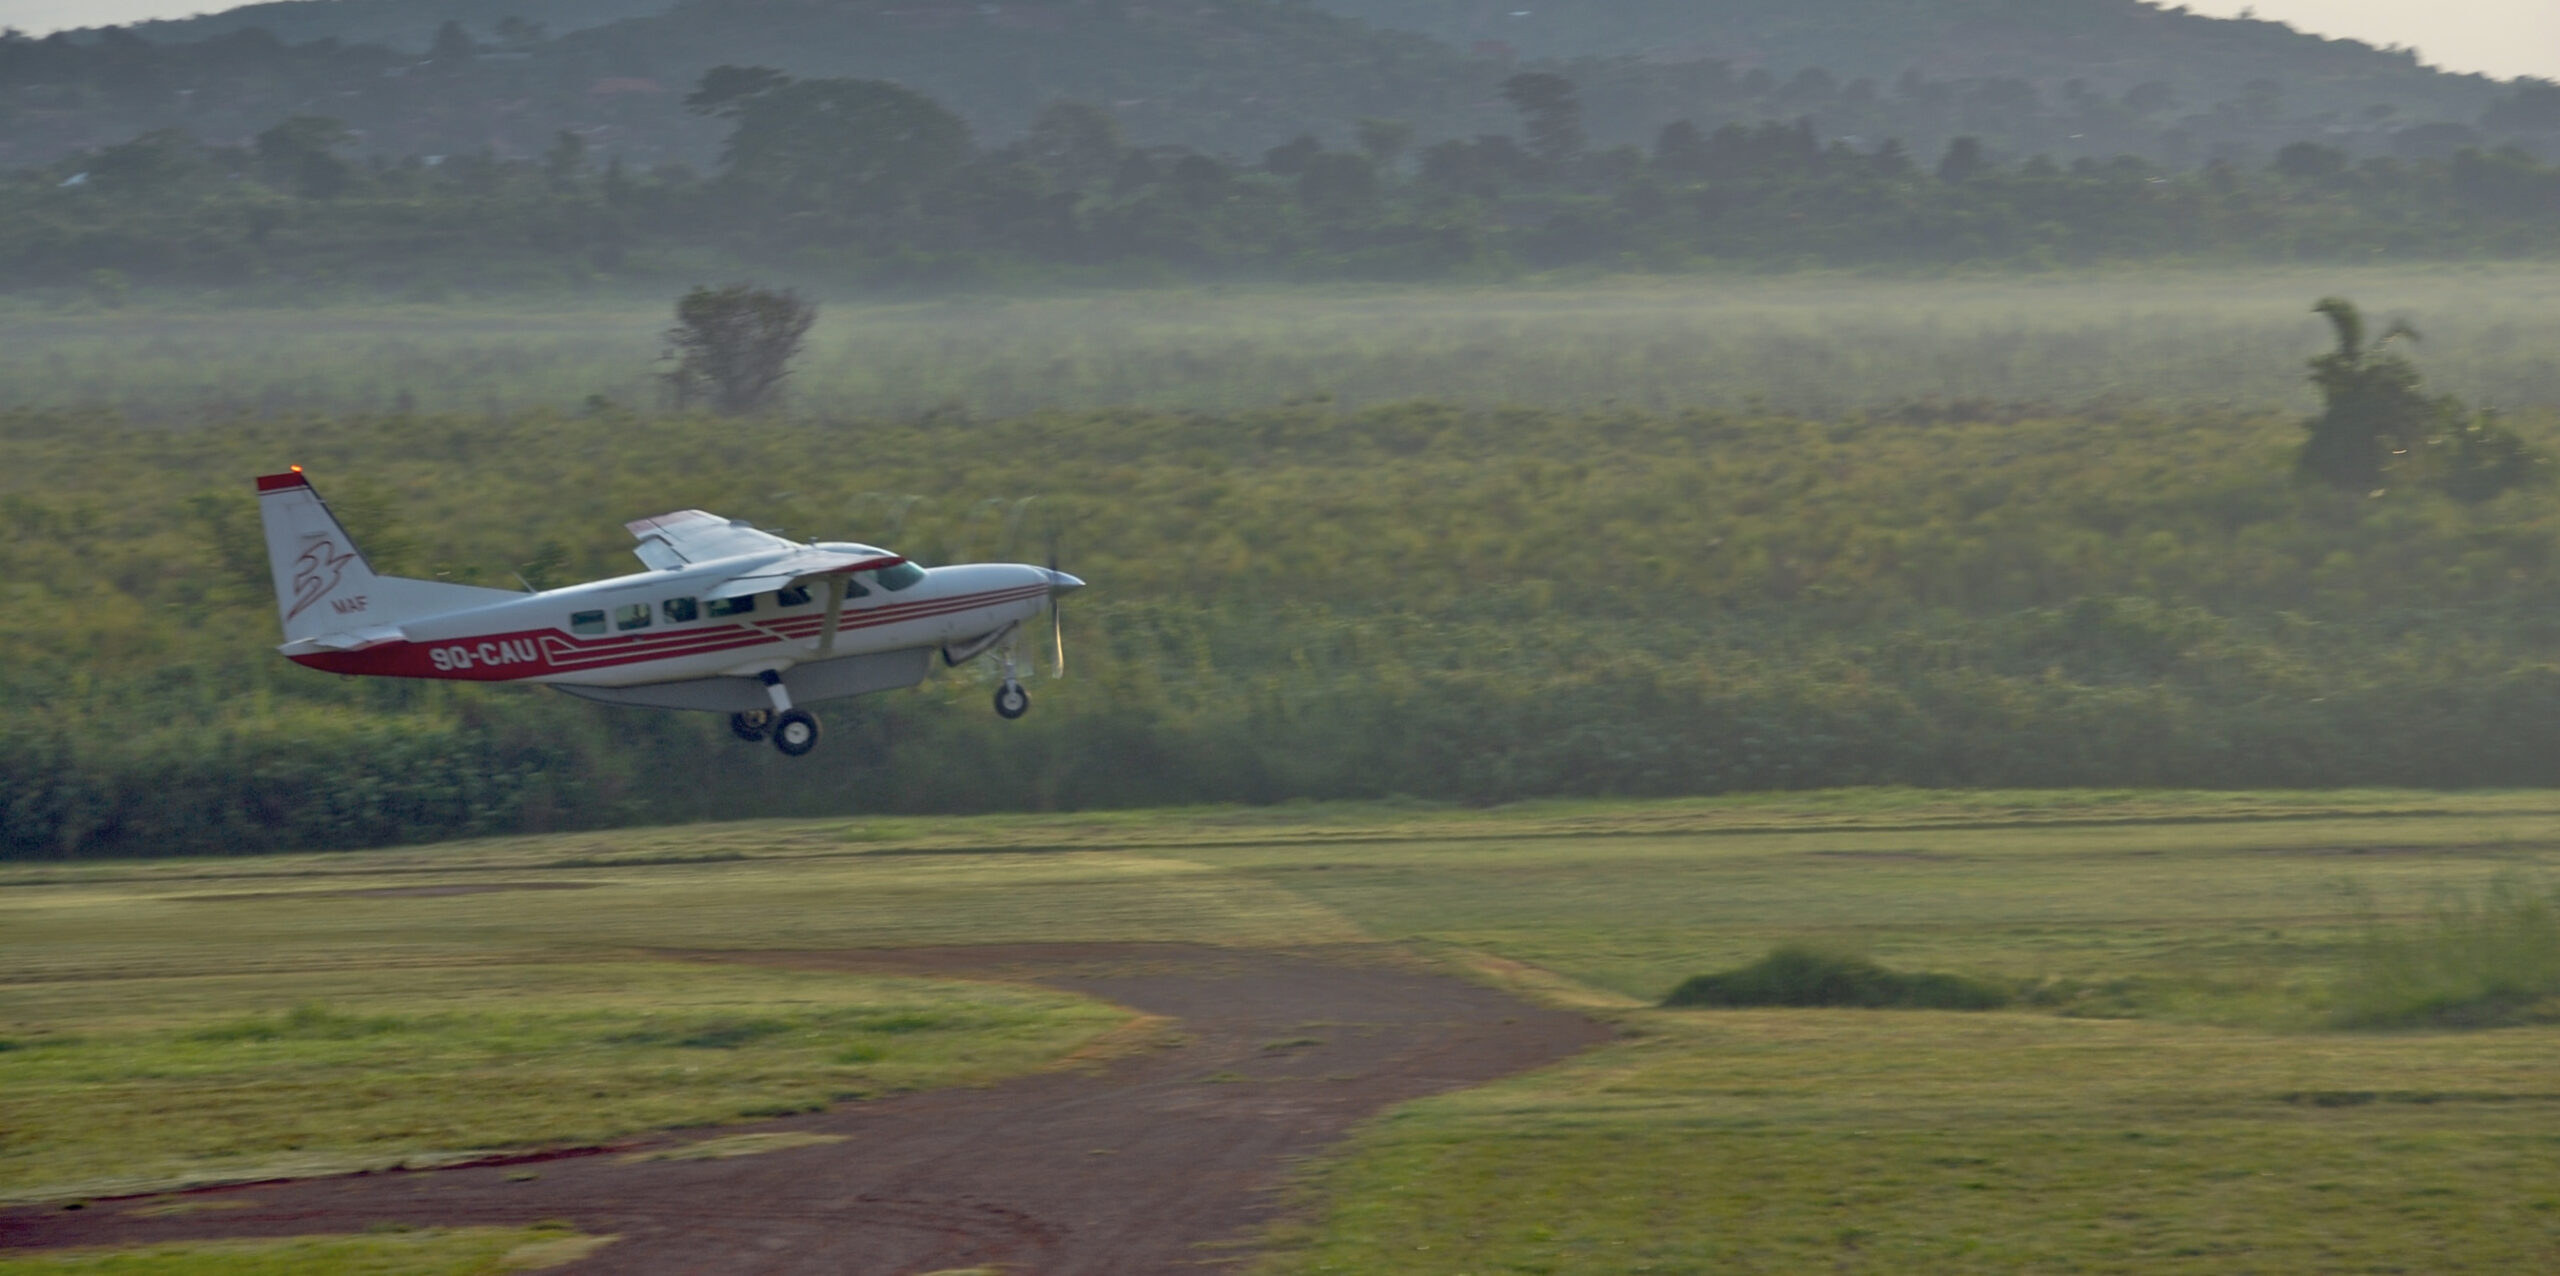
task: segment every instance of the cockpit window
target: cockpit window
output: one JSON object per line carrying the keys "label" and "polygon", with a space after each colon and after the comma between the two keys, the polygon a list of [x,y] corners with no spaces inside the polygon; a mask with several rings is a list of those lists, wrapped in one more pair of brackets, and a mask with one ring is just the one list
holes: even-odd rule
{"label": "cockpit window", "polygon": [[686,623],[696,620],[698,615],[697,599],[690,597],[666,599],[661,606],[664,618],[669,624]]}
{"label": "cockpit window", "polygon": [[883,589],[893,592],[902,591],[925,579],[925,570],[909,562],[882,569],[875,574],[875,578]]}
{"label": "cockpit window", "polygon": [[600,610],[574,612],[570,618],[570,626],[574,634],[601,635],[606,632],[606,613]]}
{"label": "cockpit window", "polygon": [[713,617],[721,617],[753,613],[755,609],[755,600],[753,595],[721,599],[711,599],[707,605],[708,614]]}
{"label": "cockpit window", "polygon": [[794,586],[775,591],[776,601],[778,607],[791,607],[807,605],[811,600],[810,590],[803,586]]}

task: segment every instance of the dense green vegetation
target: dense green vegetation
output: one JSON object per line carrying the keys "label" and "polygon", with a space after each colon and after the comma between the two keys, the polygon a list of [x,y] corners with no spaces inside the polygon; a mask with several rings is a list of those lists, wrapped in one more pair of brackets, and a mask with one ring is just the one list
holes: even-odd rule
{"label": "dense green vegetation", "polygon": [[926,95],[884,80],[797,80],[769,69],[721,66],[703,75],[687,104],[728,127],[715,176],[672,165],[641,173],[566,130],[537,158],[503,160],[489,152],[360,161],[348,153],[357,137],[334,117],[297,113],[238,146],[210,145],[179,129],[160,130],[0,179],[0,287],[52,289],[115,306],[135,283],[284,295],[319,289],[435,295],[448,288],[521,290],[676,277],[710,263],[750,263],[844,283],[922,285],[1083,276],[1160,281],[1168,277],[1463,278],[1562,268],[2078,266],[2163,259],[2357,262],[2548,256],[2560,247],[2560,171],[2522,150],[2467,147],[2401,160],[2297,141],[2266,162],[2182,171],[2138,158],[2006,161],[1969,135],[1917,156],[1899,136],[1866,143],[1818,132],[1811,121],[1663,125],[1647,149],[1591,145],[1578,85],[1552,73],[1522,73],[1502,83],[1523,131],[1436,140],[1395,121],[1368,120],[1354,149],[1302,135],[1247,164],[1177,147],[1129,145],[1110,111],[1070,102],[1051,103],[1019,142],[980,148],[962,118]]}
{"label": "dense green vegetation", "polygon": [[[1551,794],[1668,794],[1835,784],[2544,784],[2555,778],[2548,621],[2531,602],[2559,570],[2560,498],[2537,486],[2470,503],[2420,485],[2338,494],[2291,477],[2299,426],[2288,414],[2152,409],[2074,413],[1923,405],[1817,421],[1749,411],[1505,410],[1412,402],[1345,411],[1323,403],[1219,415],[1121,410],[1009,418],[718,420],[629,414],[343,418],[169,433],[82,413],[19,413],[4,432],[7,620],[0,624],[0,841],[21,857],[332,846],[473,832],[771,812],[990,809],[1404,794],[1482,802]],[[695,505],[814,535],[863,535],[938,562],[1028,553],[1054,522],[1088,591],[1069,614],[1076,671],[1022,724],[996,723],[970,675],[834,709],[831,747],[797,764],[725,741],[710,720],[593,707],[534,690],[330,679],[281,662],[247,477],[289,460],[307,465],[381,565],[464,580],[562,582],[625,570],[620,521]],[[2512,427],[2548,451],[2556,422],[2520,411]],[[971,502],[1039,496],[1017,515]],[[856,448],[860,465],[812,464]]]}
{"label": "dense green vegetation", "polygon": [[2359,1027],[2431,1026],[2493,1026],[2551,1018],[2560,995],[2560,891],[2512,876],[2493,881],[2481,893],[2460,892],[2438,903],[2425,923],[2413,930],[2377,925],[2339,988],[2336,1016],[2341,1024]]}
{"label": "dense green vegetation", "polygon": [[2007,1006],[2012,999],[2010,991],[1987,981],[1938,972],[1899,972],[1853,953],[1827,951],[1802,944],[1781,945],[1752,965],[1692,977],[1673,989],[1661,1003],[1668,1007],[1725,1007],[1776,1006],[1886,1009],[1987,1010]]}
{"label": "dense green vegetation", "polygon": [[[596,1059],[576,1029],[653,1010],[672,1023],[713,1013],[804,1013],[877,994],[841,977],[626,962],[632,948],[795,950],[964,943],[1170,941],[1292,949],[1383,942],[1618,1023],[1622,1039],[1558,1069],[1400,1110],[1311,1176],[1305,1214],[1269,1261],[1278,1271],[1625,1271],[1722,1265],[1907,1270],[2541,1269],[2552,1253],[2554,1023],[2486,1030],[2336,1031],[2373,940],[2425,940],[2444,906],[2560,867],[2560,808],[2549,793],[1863,790],[1648,803],[1545,802],[1489,811],[1405,803],[740,824],[554,835],[353,854],[0,866],[0,1035],[66,1035],[173,1052],[361,1050],[383,1038],[207,1042],[289,1024],[300,999],[326,999],[312,1026],[545,1012],[515,1071],[539,1079]],[[1860,947],[1888,969],[1944,971],[2034,991],[2010,1012],[1652,1009],[1685,976],[1744,963],[1783,943]],[[506,1107],[542,1131],[597,1119],[573,1101]],[[285,1078],[245,1073],[188,1111],[255,1099]],[[954,1013],[1026,993],[943,988],[932,995]],[[758,1076],[777,1088],[812,1061],[789,1042]],[[293,1112],[262,1102],[243,1137],[289,1127]],[[706,1070],[754,1052],[689,1048]],[[456,1060],[441,1053],[416,1062],[419,1086]],[[887,1035],[893,1053],[930,1032]]]}

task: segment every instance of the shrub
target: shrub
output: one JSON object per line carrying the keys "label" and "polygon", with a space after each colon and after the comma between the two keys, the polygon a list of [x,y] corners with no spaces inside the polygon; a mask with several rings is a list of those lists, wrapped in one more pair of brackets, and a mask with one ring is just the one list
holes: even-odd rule
{"label": "shrub", "polygon": [[1695,976],[1674,989],[1662,1003],[1669,1007],[1725,1007],[1770,1006],[1983,1010],[2003,1007],[2012,1000],[2010,992],[1989,982],[1953,974],[1893,972],[1866,958],[1799,945],[1782,945],[1752,965],[1728,971]]}
{"label": "shrub", "polygon": [[2560,886],[2536,888],[2513,876],[2492,882],[2479,896],[2451,896],[2423,926],[2394,931],[2371,926],[2358,955],[2335,989],[2333,1020],[2341,1027],[2489,1027],[2554,1017],[2560,998]]}

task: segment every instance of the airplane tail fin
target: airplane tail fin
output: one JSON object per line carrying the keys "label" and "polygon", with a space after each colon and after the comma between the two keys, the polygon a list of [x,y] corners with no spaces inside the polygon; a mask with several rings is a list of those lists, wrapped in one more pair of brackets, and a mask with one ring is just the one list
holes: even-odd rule
{"label": "airplane tail fin", "polygon": [[522,597],[511,592],[423,580],[378,575],[298,466],[289,471],[257,478],[261,513],[284,635],[287,642],[386,626],[442,612],[462,610]]}
{"label": "airplane tail fin", "polygon": [[261,514],[285,636],[288,641],[353,628],[368,621],[377,574],[297,465],[285,473],[262,476],[257,480]]}

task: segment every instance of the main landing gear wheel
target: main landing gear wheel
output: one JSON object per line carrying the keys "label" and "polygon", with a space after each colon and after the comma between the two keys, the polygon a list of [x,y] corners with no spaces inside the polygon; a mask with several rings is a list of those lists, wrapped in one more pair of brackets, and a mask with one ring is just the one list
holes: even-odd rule
{"label": "main landing gear wheel", "polygon": [[752,743],[763,741],[771,728],[775,715],[771,710],[760,709],[731,714],[730,728],[739,739]]}
{"label": "main landing gear wheel", "polygon": [[994,709],[1000,717],[1009,720],[1019,719],[1028,711],[1029,697],[1026,690],[1017,682],[1008,681],[998,688],[994,697]]}
{"label": "main landing gear wheel", "polygon": [[803,710],[794,709],[783,712],[775,718],[771,731],[775,746],[783,755],[796,757],[808,754],[816,745],[820,735],[819,725],[814,716]]}

